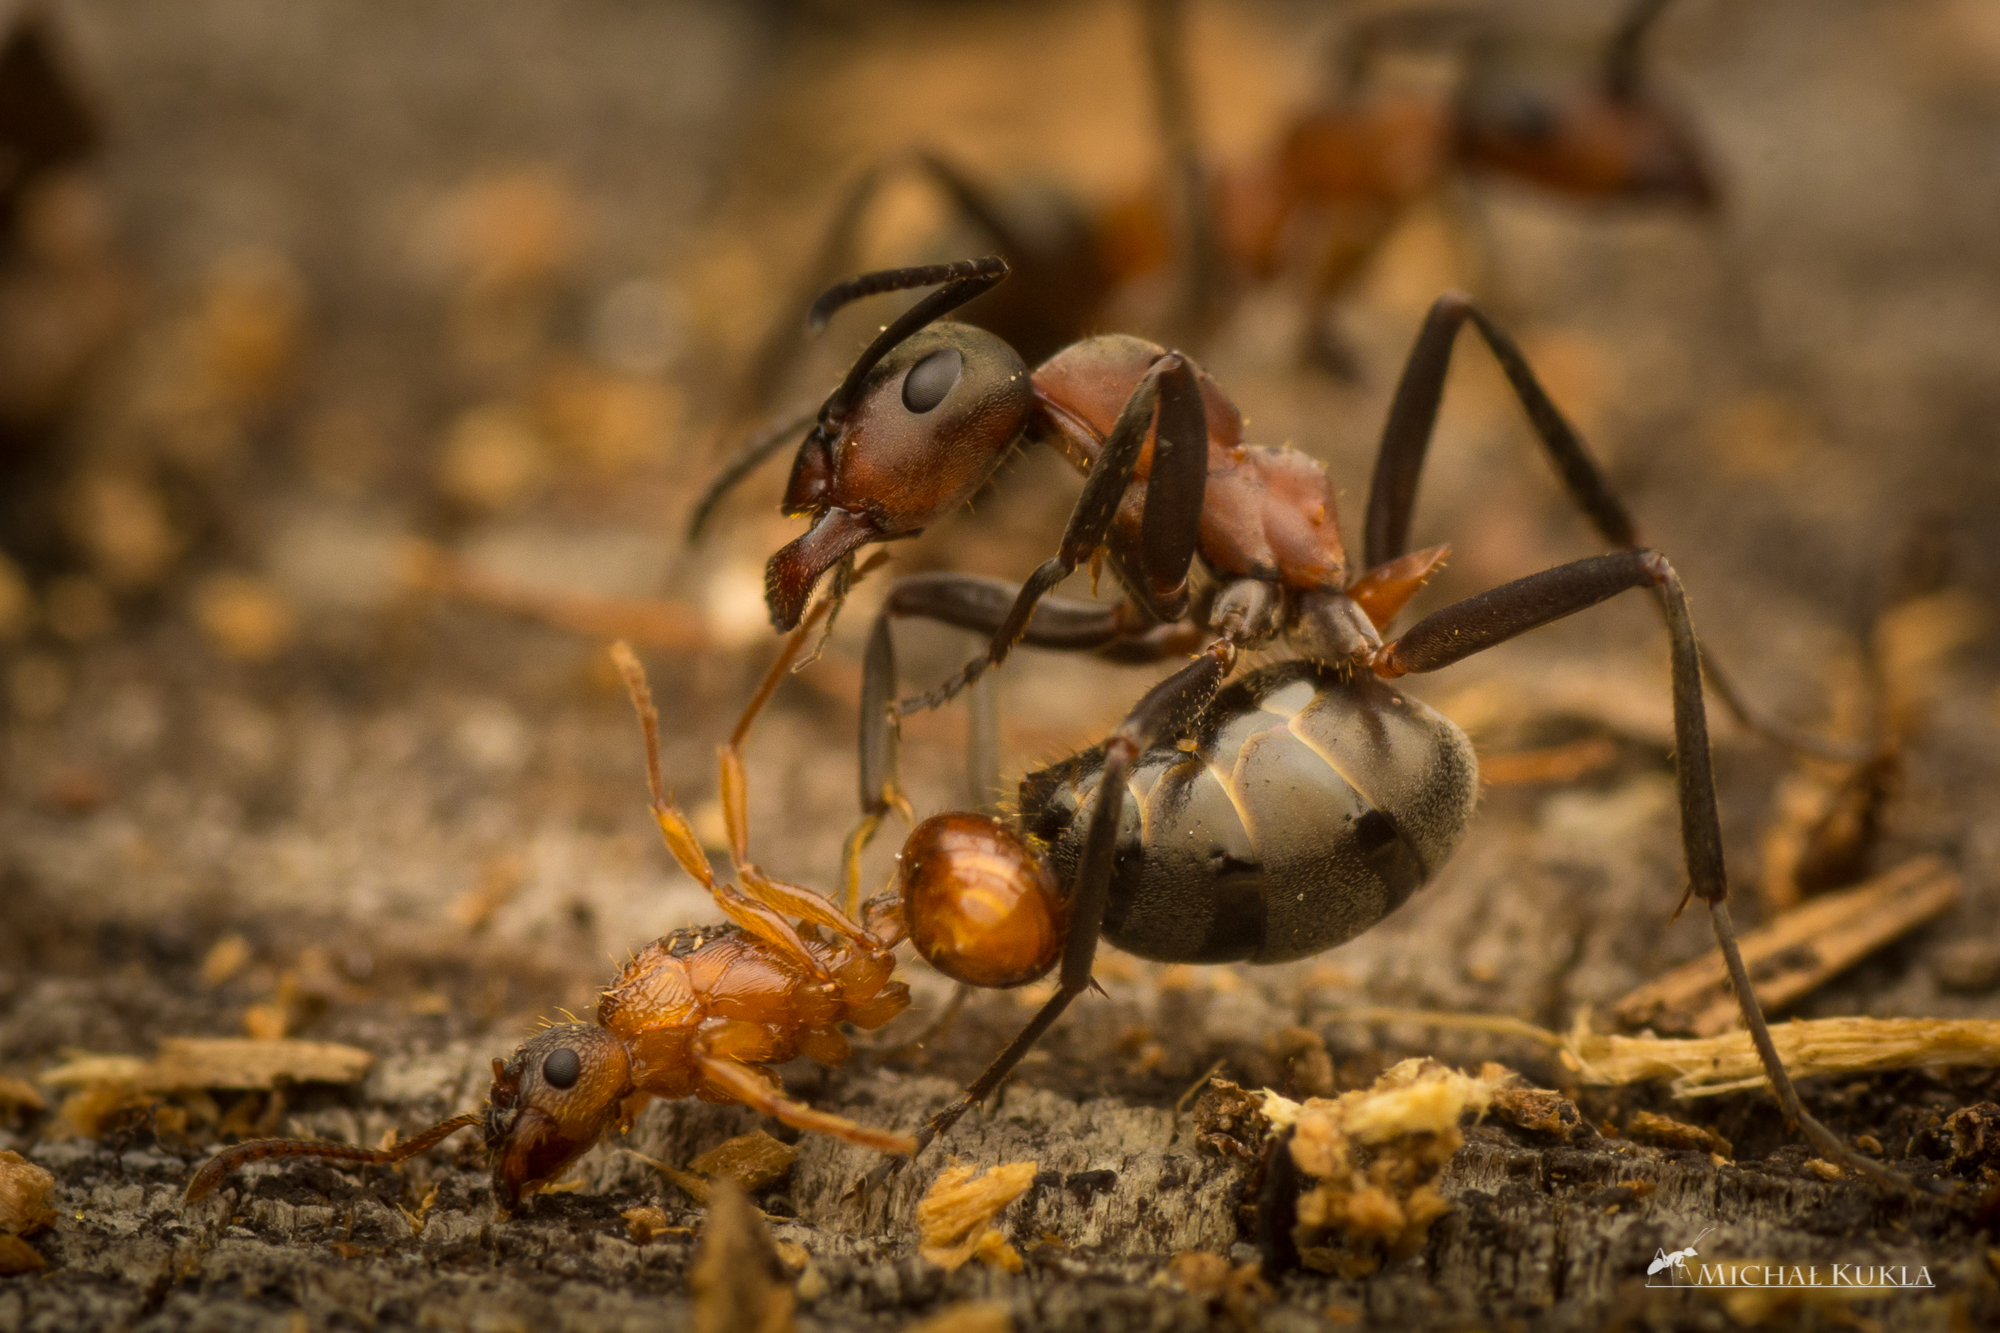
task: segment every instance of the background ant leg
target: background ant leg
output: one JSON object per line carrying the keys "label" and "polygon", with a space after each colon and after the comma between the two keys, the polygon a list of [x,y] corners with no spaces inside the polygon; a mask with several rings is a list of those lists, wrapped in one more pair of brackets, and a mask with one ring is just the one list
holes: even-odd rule
{"label": "background ant leg", "polygon": [[1208,456],[1206,417],[1192,365],[1178,353],[1167,353],[1146,372],[1126,402],[1089,475],[1071,516],[1057,555],[1039,566],[1024,584],[986,651],[931,693],[897,705],[903,715],[939,706],[952,698],[990,667],[999,666],[1028,629],[1038,602],[1104,544],[1158,410],[1159,427],[1141,522],[1144,576],[1155,605],[1148,609],[1167,619],[1178,619],[1186,605],[1185,579],[1199,537],[1198,520],[1205,494]]}
{"label": "background ant leg", "polygon": [[[1451,292],[1434,302],[1407,360],[1386,421],[1371,486],[1364,537],[1364,560],[1371,569],[1405,553],[1421,470],[1433,432],[1454,343],[1460,327],[1470,319],[1498,361],[1573,501],[1608,545],[1619,550],[1636,550],[1639,539],[1634,521],[1583,442],[1546,393],[1517,344],[1463,293]],[[1808,736],[1751,708],[1727,677],[1704,655],[1703,668],[1711,686],[1743,727],[1791,748],[1846,761],[1868,757],[1856,748]]]}
{"label": "background ant leg", "polygon": [[799,433],[812,425],[818,408],[806,407],[769,422],[754,433],[728,457],[690,510],[685,539],[691,544],[698,540],[717,506],[740,483],[786,446],[796,444]]}
{"label": "background ant leg", "polygon": [[1174,209],[1179,227],[1181,268],[1175,307],[1170,316],[1170,341],[1199,344],[1211,332],[1223,307],[1222,275],[1195,123],[1191,80],[1187,71],[1186,0],[1148,0],[1142,5],[1148,68],[1170,185],[1176,195]]}
{"label": "background ant leg", "polygon": [[1092,966],[1111,887],[1126,792],[1126,776],[1133,765],[1160,736],[1185,731],[1208,704],[1235,663],[1236,644],[1226,639],[1214,642],[1191,662],[1147,692],[1107,740],[1084,847],[1077,864],[1069,905],[1070,918],[1062,956],[1059,989],[981,1075],[959,1097],[924,1122],[916,1136],[919,1151],[992,1093],[1076,997],[1090,986]]}
{"label": "background ant leg", "polygon": [[1700,676],[1699,651],[1679,577],[1664,556],[1648,549],[1588,558],[1512,582],[1431,614],[1377,653],[1376,671],[1386,677],[1440,669],[1534,628],[1595,605],[1625,590],[1650,586],[1656,590],[1669,629],[1676,739],[1675,762],[1684,855],[1690,882],[1681,905],[1698,896],[1709,906],[1711,923],[1768,1080],[1784,1114],[1827,1157],[1880,1182],[1909,1187],[1909,1182],[1853,1151],[1803,1109],[1795,1087],[1772,1042],[1766,1021],[1743,964],[1726,901],[1728,890]]}

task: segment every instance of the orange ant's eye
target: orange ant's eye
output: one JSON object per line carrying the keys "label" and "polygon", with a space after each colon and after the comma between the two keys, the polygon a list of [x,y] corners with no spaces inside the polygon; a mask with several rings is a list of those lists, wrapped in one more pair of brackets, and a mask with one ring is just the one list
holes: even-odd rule
{"label": "orange ant's eye", "polygon": [[929,818],[911,833],[902,854],[897,881],[910,938],[920,955],[945,975],[985,989],[1024,985],[1047,973],[1061,955],[1068,912],[1052,870],[1022,836],[1000,820],[964,813],[949,813]]}
{"label": "orange ant's eye", "polygon": [[545,1082],[558,1089],[567,1090],[575,1084],[581,1073],[581,1060],[576,1050],[569,1047],[564,1047],[549,1055],[543,1065],[542,1075]]}

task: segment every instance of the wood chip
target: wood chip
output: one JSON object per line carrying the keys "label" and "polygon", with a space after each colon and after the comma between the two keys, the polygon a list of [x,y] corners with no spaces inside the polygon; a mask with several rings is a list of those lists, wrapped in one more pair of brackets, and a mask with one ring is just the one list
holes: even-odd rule
{"label": "wood chip", "polygon": [[[1795,1081],[1817,1076],[1919,1067],[2000,1066],[2000,1020],[1968,1020],[1833,1018],[1775,1024],[1770,1028],[1775,1047]],[[1765,1073],[1747,1031],[1695,1039],[1610,1036],[1577,1031],[1565,1047],[1561,1058],[1588,1084],[1621,1084],[1653,1079],[1671,1079],[1671,1092],[1684,1097],[1709,1096],[1763,1086]]]}
{"label": "wood chip", "polygon": [[634,1243],[644,1245],[670,1234],[692,1235],[692,1228],[668,1225],[664,1210],[654,1204],[632,1207],[622,1212],[621,1216],[626,1223],[629,1234]]}
{"label": "wood chip", "polygon": [[1638,1142],[1679,1151],[1696,1151],[1712,1154],[1728,1160],[1733,1158],[1733,1145],[1725,1138],[1711,1130],[1683,1122],[1664,1115],[1642,1110],[1635,1113],[1625,1126],[1624,1136]]}
{"label": "wood chip", "polygon": [[83,1055],[41,1075],[42,1084],[60,1088],[81,1088],[95,1084],[114,1084],[153,1093],[206,1089],[267,1091],[288,1083],[351,1083],[363,1078],[374,1061],[371,1053],[352,1046],[320,1042],[242,1038],[170,1038],[161,1043],[158,1054],[151,1062],[128,1056]]}
{"label": "wood chip", "polygon": [[952,1271],[976,1256],[991,1265],[1013,1272],[1021,1271],[1021,1258],[992,1225],[998,1214],[1030,1187],[1040,1167],[1035,1160],[999,1165],[982,1172],[956,1163],[942,1171],[917,1207],[921,1257]]}
{"label": "wood chip", "polygon": [[908,1326],[902,1333],[1012,1333],[1014,1322],[1008,1307],[998,1302],[972,1301],[953,1305],[930,1317]]}
{"label": "wood chip", "polygon": [[246,937],[241,934],[232,933],[218,940],[206,954],[200,967],[200,976],[204,985],[212,988],[221,985],[235,975],[251,959],[252,949]]}
{"label": "wood chip", "polygon": [[[1816,898],[1741,938],[1741,950],[1760,1002],[1767,1012],[1781,1011],[1868,954],[1946,911],[1959,899],[1961,878],[1936,857],[1919,857],[1845,891]],[[1720,952],[1714,951],[1626,995],[1612,1009],[1620,1024],[1707,1036],[1729,1031],[1741,1021]]]}
{"label": "wood chip", "polygon": [[12,1235],[28,1235],[52,1225],[57,1216],[45,1206],[48,1197],[56,1181],[51,1173],[12,1151],[0,1151],[0,1231]]}
{"label": "wood chip", "polygon": [[761,1129],[729,1140],[691,1160],[689,1166],[691,1170],[713,1178],[731,1179],[747,1192],[754,1193],[777,1183],[790,1172],[798,1154],[796,1147],[780,1142]]}
{"label": "wood chip", "polygon": [[1488,1108],[1488,1117],[1533,1132],[1567,1138],[1584,1125],[1582,1115],[1573,1102],[1558,1092],[1522,1086],[1506,1086],[1496,1091]]}
{"label": "wood chip", "polygon": [[689,1280],[694,1302],[693,1325],[696,1333],[787,1333],[793,1326],[795,1295],[760,1214],[745,1193],[730,1180],[716,1181]]}
{"label": "wood chip", "polygon": [[0,1276],[9,1276],[41,1271],[48,1267],[47,1261],[31,1246],[20,1238],[11,1234],[0,1234]]}
{"label": "wood chip", "polygon": [[33,1085],[23,1080],[0,1075],[0,1114],[10,1114],[22,1111],[38,1112],[47,1109],[47,1101]]}

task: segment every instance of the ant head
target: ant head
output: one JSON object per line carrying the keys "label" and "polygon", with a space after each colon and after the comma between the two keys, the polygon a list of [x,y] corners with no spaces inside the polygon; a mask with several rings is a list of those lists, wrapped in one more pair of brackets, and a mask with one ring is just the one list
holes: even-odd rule
{"label": "ant head", "polygon": [[573,1161],[597,1141],[618,1116],[630,1088],[628,1055],[616,1036],[593,1024],[574,1023],[550,1027],[523,1044],[509,1061],[493,1060],[494,1076],[485,1125],[496,1202],[503,1211],[513,1211],[521,1200],[555,1179]]}
{"label": "ant head", "polygon": [[998,258],[865,275],[831,289],[814,304],[812,321],[820,325],[839,306],[862,296],[941,282],[946,285],[896,320],[873,341],[825,403],[797,455],[783,505],[785,514],[812,516],[813,528],[774,555],[767,568],[767,605],[780,631],[795,627],[820,577],[862,545],[916,535],[942,514],[964,502],[995,469],[1023,428],[1033,396],[1025,363],[1002,339],[972,326],[932,321],[998,282],[1008,270]]}
{"label": "ant head", "polygon": [[1003,821],[968,813],[947,813],[926,820],[909,835],[898,865],[898,886],[911,942],[928,963],[955,980],[987,989],[1025,985],[1048,973],[1062,953],[1068,911],[1054,873],[1036,847]]}

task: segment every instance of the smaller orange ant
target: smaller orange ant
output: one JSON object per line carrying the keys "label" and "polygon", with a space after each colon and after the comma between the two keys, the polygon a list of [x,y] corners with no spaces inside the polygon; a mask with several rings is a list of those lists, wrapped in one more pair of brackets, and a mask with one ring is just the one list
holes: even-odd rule
{"label": "smaller orange ant", "polygon": [[912,1136],[873,1129],[791,1100],[768,1068],[803,1055],[833,1067],[851,1054],[842,1023],[872,1031],[903,1011],[911,1001],[906,983],[892,979],[895,947],[906,935],[899,901],[889,893],[862,904],[859,924],[822,895],[775,879],[749,861],[742,743],[830,601],[824,599],[788,641],[720,752],[721,794],[731,858],[741,888],[719,881],[686,817],[665,793],[659,762],[658,716],[642,666],[622,641],[611,649],[641,721],[653,815],[674,860],[710,891],[729,924],[679,929],[642,949],[602,993],[596,1023],[572,1022],[548,1027],[521,1045],[510,1060],[495,1059],[487,1109],[447,1119],[398,1146],[377,1150],[314,1140],[256,1140],[234,1145],[211,1158],[188,1184],[186,1199],[199,1201],[244,1165],[276,1157],[318,1157],[363,1164],[396,1164],[429,1149],[463,1127],[483,1125],[496,1203],[504,1214],[553,1180],[616,1125],[622,1134],[649,1099],[695,1097],[718,1104],[742,1103],[791,1126],[890,1154],[913,1155],[917,1146]]}

